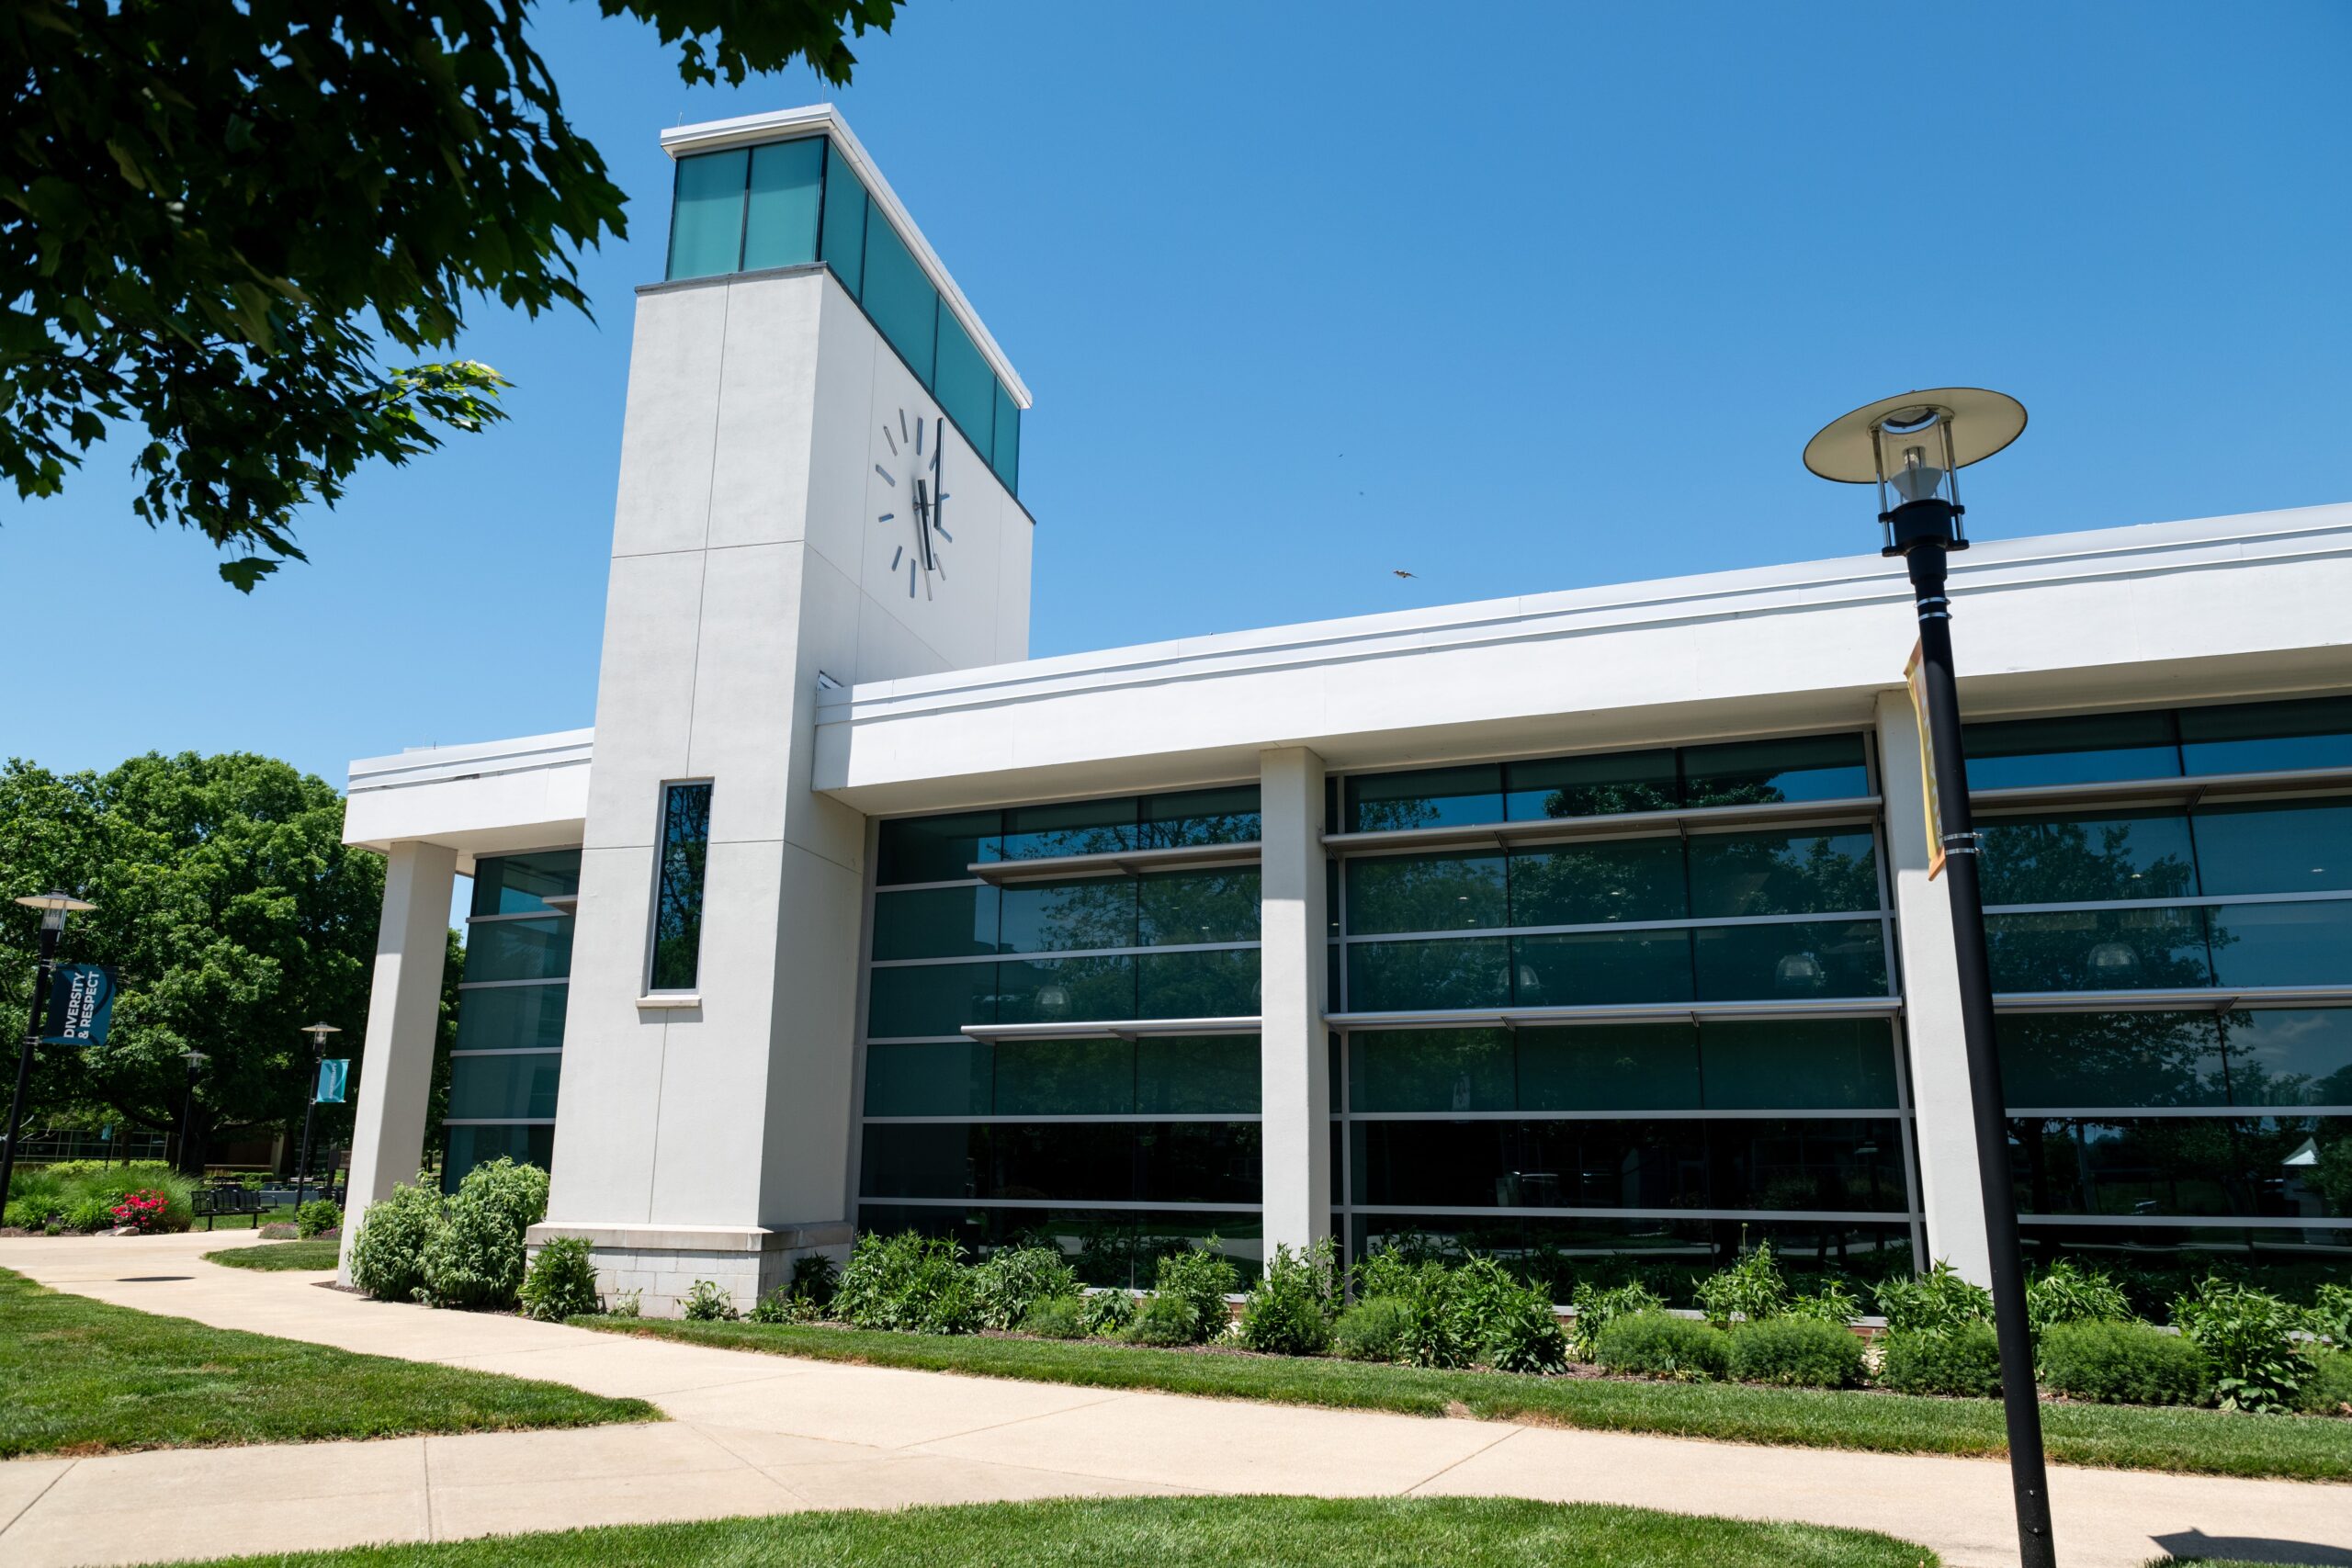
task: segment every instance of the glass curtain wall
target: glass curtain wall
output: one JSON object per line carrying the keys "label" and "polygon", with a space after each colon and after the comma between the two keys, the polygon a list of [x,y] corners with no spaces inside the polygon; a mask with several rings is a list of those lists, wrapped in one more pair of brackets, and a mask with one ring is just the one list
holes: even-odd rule
{"label": "glass curtain wall", "polygon": [[671,281],[795,265],[826,265],[1010,492],[1018,495],[1021,407],[996,377],[958,317],[935,288],[906,240],[875,204],[830,137],[815,136],[678,158],[667,272]]}
{"label": "glass curtain wall", "polygon": [[[1768,1236],[1792,1263],[1871,1273],[1912,1267],[1918,1226],[1902,1045],[1890,1018],[1838,1016],[1834,1003],[1897,994],[1865,739],[1851,734],[1349,776],[1329,804],[1351,834],[1665,812],[1624,829],[1551,841],[1512,834],[1475,849],[1396,850],[1363,839],[1346,846],[1334,902],[1335,989],[1349,1013],[1412,1013],[1410,1021],[1358,1021],[1335,1035],[1335,1183],[1352,1254],[1388,1240],[1508,1256],[1565,1294],[1571,1280],[1702,1268]],[[1446,1012],[1688,1004],[1695,1016],[1667,1021],[1469,1021],[1449,1027]],[[1824,810],[1800,826],[1713,825],[1707,808],[1812,802]],[[1705,1016],[1726,1003],[1740,1018]]]}
{"label": "glass curtain wall", "polygon": [[[1213,1234],[1249,1272],[1257,1268],[1262,1227],[1260,1140],[1258,790],[1252,785],[888,821],[881,824],[867,978],[859,1224],[865,1230],[953,1235],[976,1253],[1033,1241],[1061,1248],[1090,1283],[1148,1285],[1159,1255]],[[972,866],[1219,843],[1239,845],[1235,863],[1124,873],[1100,865],[991,882]],[[1041,1036],[970,1037],[965,1025],[1079,1025]]]}
{"label": "glass curtain wall", "polygon": [[505,1156],[546,1168],[550,1167],[573,929],[570,900],[578,891],[580,851],[568,849],[481,859],[475,870],[452,1064],[443,1190],[452,1191],[474,1165]]}
{"label": "glass curtain wall", "polygon": [[2094,785],[2066,809],[2003,809],[1996,794],[1979,807],[1995,989],[2011,997],[1999,1022],[2016,1182],[2029,1245],[2041,1253],[2082,1252],[2149,1284],[2150,1298],[2213,1267],[2249,1269],[2289,1294],[2352,1272],[2352,784],[2278,777],[2279,792],[2212,800],[2185,788],[2177,805],[2098,801],[2097,784],[2352,768],[2352,700],[2327,698],[1971,726],[1972,782],[1981,789]]}

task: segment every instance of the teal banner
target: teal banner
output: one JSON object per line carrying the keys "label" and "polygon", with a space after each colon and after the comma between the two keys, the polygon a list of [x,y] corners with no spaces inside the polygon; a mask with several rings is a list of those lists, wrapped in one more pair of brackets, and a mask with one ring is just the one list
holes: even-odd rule
{"label": "teal banner", "polygon": [[320,1064],[315,1100],[320,1103],[343,1103],[345,1099],[349,1064],[349,1059],[322,1059]]}
{"label": "teal banner", "polygon": [[41,1041],[47,1043],[83,1047],[102,1046],[107,1039],[117,987],[113,971],[97,964],[74,964],[57,966],[52,973]]}

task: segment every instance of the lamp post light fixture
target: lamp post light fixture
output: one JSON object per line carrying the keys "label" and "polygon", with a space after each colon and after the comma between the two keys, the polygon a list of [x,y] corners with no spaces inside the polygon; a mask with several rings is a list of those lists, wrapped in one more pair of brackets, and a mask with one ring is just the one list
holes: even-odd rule
{"label": "lamp post light fixture", "polygon": [[201,1172],[187,1170],[193,1141],[193,1122],[192,1115],[193,1091],[205,1066],[211,1059],[207,1053],[191,1048],[179,1054],[186,1066],[186,1074],[182,1116],[180,1120],[179,1163],[184,1174],[198,1175]]}
{"label": "lamp post light fixture", "polygon": [[317,1022],[303,1028],[311,1039],[313,1056],[298,1174],[296,1212],[298,1222],[305,1193],[318,1092],[318,1076],[328,1037],[341,1032],[337,1026],[322,1022]]}
{"label": "lamp post light fixture", "polygon": [[11,1182],[18,1148],[22,1111],[28,1090],[29,1076],[45,1014],[58,946],[70,914],[91,912],[96,906],[60,890],[42,895],[19,897],[13,902],[41,911],[37,967],[28,1021],[20,1046],[15,1086],[6,1126],[5,1145],[0,1145],[0,1202],[4,1202]]}
{"label": "lamp post light fixture", "polygon": [[1949,553],[1967,547],[1957,471],[2005,449],[2026,427],[2027,412],[2015,399],[1984,389],[1949,388],[1906,393],[1858,408],[1823,428],[1804,448],[1804,466],[1827,480],[1878,486],[1885,555],[1903,557],[1914,589],[1919,631],[1919,670],[1932,770],[1934,827],[1947,877],[2003,1385],[2003,1396],[2021,1559],[2024,1568],[2052,1568],[2055,1559],[1998,1055],[1978,859],[1979,837],[1973,827],[1952,657],[1946,581]]}

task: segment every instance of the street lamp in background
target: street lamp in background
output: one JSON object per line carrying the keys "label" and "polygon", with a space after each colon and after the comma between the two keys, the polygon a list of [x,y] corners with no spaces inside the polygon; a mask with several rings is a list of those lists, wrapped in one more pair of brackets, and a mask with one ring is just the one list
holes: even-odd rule
{"label": "street lamp in background", "polygon": [[28,1089],[29,1073],[40,1034],[59,943],[69,914],[92,912],[96,906],[59,890],[43,895],[17,897],[16,904],[41,910],[37,968],[29,1017],[20,1047],[14,1093],[8,1117],[5,1147],[0,1147],[0,1203],[4,1203],[12,1180],[19,1141],[21,1114]]}
{"label": "street lamp in background", "polygon": [[1947,872],[1962,1015],[1987,1237],[2013,1489],[2023,1568],[2052,1568],[2055,1559],[1999,1066],[1978,861],[1979,835],[1973,830],[1953,668],[1946,581],[1949,553],[1967,547],[1957,486],[1957,470],[2001,451],[2023,432],[2028,415],[2017,400],[1984,389],[1952,388],[1906,393],[1856,409],[1822,429],[1804,448],[1805,467],[1826,479],[1878,486],[1885,555],[1903,557],[1914,589],[1919,630],[1918,690],[1925,716],[1931,853]]}
{"label": "street lamp in background", "polygon": [[192,1108],[194,1089],[209,1057],[206,1053],[191,1048],[179,1054],[186,1066],[183,1110],[180,1121],[179,1163],[184,1174],[200,1178],[201,1169],[189,1170],[193,1129]]}
{"label": "street lamp in background", "polygon": [[341,1032],[337,1026],[319,1021],[304,1028],[311,1036],[313,1049],[313,1059],[298,1174],[298,1183],[296,1209],[298,1219],[304,1198],[311,1151],[312,1128],[318,1099],[319,1070],[329,1035]]}

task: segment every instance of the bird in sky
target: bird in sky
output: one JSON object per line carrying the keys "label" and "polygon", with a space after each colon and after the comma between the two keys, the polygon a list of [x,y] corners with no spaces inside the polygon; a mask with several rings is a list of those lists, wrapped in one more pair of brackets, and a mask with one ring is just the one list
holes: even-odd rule
{"label": "bird in sky", "polygon": [[1416,573],[1399,569],[1392,569],[1393,575],[1400,579],[1413,579],[1417,577]]}

